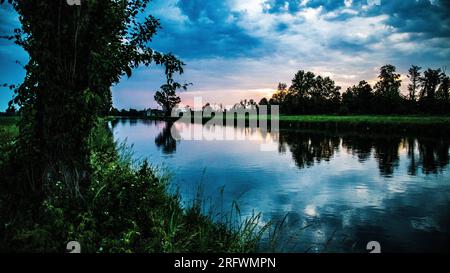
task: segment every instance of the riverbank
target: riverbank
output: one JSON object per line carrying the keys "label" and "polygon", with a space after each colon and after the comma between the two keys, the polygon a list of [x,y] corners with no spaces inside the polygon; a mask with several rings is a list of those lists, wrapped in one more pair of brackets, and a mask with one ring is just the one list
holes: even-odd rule
{"label": "riverbank", "polygon": [[450,117],[446,116],[371,116],[367,115],[363,116],[329,116],[315,115],[313,116],[280,116],[280,127],[294,129],[323,129],[341,131],[348,131],[348,130],[360,132],[377,133],[383,132],[396,133],[409,133],[421,135],[425,135],[446,134],[450,133]]}
{"label": "riverbank", "polygon": [[[281,115],[279,119],[280,128],[285,129],[323,129],[337,131],[355,131],[360,133],[364,132],[373,133],[371,132],[409,133],[421,135],[450,134],[450,116],[387,116],[365,115],[351,115],[347,116],[327,115]],[[173,121],[177,121],[179,118],[167,117],[153,116],[151,117],[108,117],[109,120],[120,119],[137,119],[135,118],[150,120]],[[262,117],[254,116],[246,117],[242,115],[236,117],[237,120],[261,120]],[[211,119],[205,117],[202,121],[205,123]],[[263,117],[270,122],[270,116]],[[224,125],[228,119],[230,118],[224,118]]]}

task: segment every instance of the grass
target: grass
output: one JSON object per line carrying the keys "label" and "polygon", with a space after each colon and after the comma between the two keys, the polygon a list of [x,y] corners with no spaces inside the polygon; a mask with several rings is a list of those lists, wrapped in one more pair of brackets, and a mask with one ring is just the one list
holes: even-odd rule
{"label": "grass", "polygon": [[389,116],[367,115],[353,115],[345,116],[323,115],[306,115],[286,116],[282,115],[280,118],[280,128],[289,129],[323,129],[331,131],[348,131],[360,133],[385,133],[390,134],[394,133],[401,134],[428,135],[448,135],[450,132],[450,116]]}
{"label": "grass", "polygon": [[355,123],[374,124],[381,125],[379,124],[400,125],[427,125],[431,124],[436,125],[450,125],[450,116],[389,116],[367,115],[344,116],[324,115],[280,115],[280,121],[295,122],[321,123],[325,122],[344,123]]}

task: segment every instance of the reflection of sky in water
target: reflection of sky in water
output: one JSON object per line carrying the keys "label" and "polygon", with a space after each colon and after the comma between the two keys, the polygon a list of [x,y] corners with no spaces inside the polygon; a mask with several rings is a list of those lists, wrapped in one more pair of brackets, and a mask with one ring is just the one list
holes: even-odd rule
{"label": "reflection of sky in water", "polygon": [[[119,121],[114,127],[115,139],[127,139],[128,144],[133,144],[136,157],[149,159],[153,164],[167,166],[174,175],[173,181],[179,188],[184,200],[192,200],[201,182],[204,195],[216,209],[230,207],[232,200],[237,200],[242,213],[248,215],[253,211],[262,212],[264,221],[287,217],[279,244],[284,251],[364,251],[366,242],[374,240],[379,241],[385,251],[440,251],[449,249],[450,169],[447,161],[449,149],[448,143],[434,147],[443,140],[407,140],[400,138],[374,138],[366,142],[364,138],[348,136],[341,137],[285,132],[262,135],[259,131],[239,128],[217,128],[215,133],[235,134],[246,140],[234,141],[174,141],[164,122],[136,121],[132,123]],[[271,142],[281,143],[276,151],[261,151],[261,142]],[[185,124],[176,124],[180,137],[187,139]],[[414,175],[410,175],[414,156]],[[201,125],[196,125],[194,130],[201,130]],[[211,131],[206,129],[205,134],[211,135]],[[219,190],[224,186],[223,197]],[[426,175],[423,168],[432,174]]]}

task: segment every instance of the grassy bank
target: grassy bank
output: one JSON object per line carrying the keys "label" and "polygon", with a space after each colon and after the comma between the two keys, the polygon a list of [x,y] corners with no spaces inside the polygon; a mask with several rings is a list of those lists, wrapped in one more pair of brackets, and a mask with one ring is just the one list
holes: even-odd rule
{"label": "grassy bank", "polygon": [[20,167],[20,155],[14,154],[14,138],[17,133],[16,118],[1,119],[0,127],[5,133],[0,136],[0,141],[6,145],[0,147],[0,252],[64,252],[68,241],[79,241],[83,252],[138,252],[142,253],[165,252],[252,252],[257,251],[264,229],[260,228],[258,214],[238,224],[231,216],[237,213],[225,213],[224,222],[215,222],[212,216],[204,214],[200,199],[196,200],[188,207],[182,205],[178,195],[168,193],[169,180],[161,176],[146,162],[135,165],[125,147],[114,143],[112,134],[102,120],[89,140],[91,146],[90,161],[90,176],[87,184],[77,181],[76,177],[67,176],[61,181],[49,181],[44,199],[30,199],[28,195],[23,193],[18,185],[33,182],[27,180],[26,166]]}
{"label": "grassy bank", "polygon": [[417,126],[425,125],[429,125],[446,126],[450,125],[450,116],[372,116],[368,115],[358,116],[344,116],[322,115],[297,115],[291,116],[281,115],[279,121],[294,122],[322,123],[324,122],[343,123],[360,123],[378,125],[419,125]]}
{"label": "grassy bank", "polygon": [[280,127],[294,129],[324,129],[340,131],[350,130],[359,132],[396,133],[411,133],[421,135],[432,135],[437,134],[441,135],[450,133],[450,117],[446,116],[367,116],[343,116],[321,115],[313,115],[309,116],[280,116]]}
{"label": "grassy bank", "polygon": [[[281,129],[324,129],[328,130],[366,132],[391,133],[410,133],[422,135],[430,135],[437,134],[441,135],[450,133],[450,116],[387,116],[365,115],[351,115],[347,116],[327,115],[281,115],[279,119]],[[245,120],[257,120],[262,118],[257,116],[251,116],[237,115],[235,119],[240,121]],[[177,118],[165,117],[143,117],[143,119],[173,121],[179,120]],[[227,117],[223,120],[225,125],[227,121],[234,118]],[[202,122],[207,122],[211,118],[203,118]],[[128,118],[126,117],[109,117],[110,119],[119,118]],[[266,120],[270,120],[271,116],[266,116]]]}

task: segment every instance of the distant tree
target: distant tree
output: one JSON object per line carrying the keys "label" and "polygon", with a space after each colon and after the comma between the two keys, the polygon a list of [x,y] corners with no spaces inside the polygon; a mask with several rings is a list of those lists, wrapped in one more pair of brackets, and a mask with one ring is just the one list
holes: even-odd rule
{"label": "distant tree", "polygon": [[441,73],[442,73],[441,69],[427,69],[424,73],[423,77],[420,78],[421,86],[422,87],[421,94],[421,99],[426,99],[429,101],[434,101],[437,89],[441,81]]}
{"label": "distant tree", "polygon": [[287,90],[288,86],[286,83],[281,83],[281,81],[278,85],[278,89],[279,91],[283,90]]}
{"label": "distant tree", "polygon": [[161,86],[161,90],[156,92],[154,98],[157,103],[161,106],[166,116],[170,116],[173,108],[181,102],[181,101],[180,97],[176,94],[176,89],[182,85],[172,84],[165,84]]}
{"label": "distant tree", "polygon": [[277,104],[281,106],[281,112],[289,114],[336,113],[339,109],[341,105],[341,96],[340,91],[341,87],[336,86],[335,82],[328,77],[316,76],[314,73],[301,70],[296,73],[293,79],[291,86],[287,90],[287,85],[283,83],[279,84],[277,92],[275,92],[269,102],[269,104],[273,105]]}
{"label": "distant tree", "polygon": [[262,98],[258,104],[261,105],[269,105],[269,100],[268,102],[267,98],[263,97],[265,98]]}
{"label": "distant tree", "polygon": [[315,85],[316,83],[315,74],[311,72],[306,72],[302,70],[301,70],[297,72],[292,81],[292,84],[289,90],[294,94],[301,97],[306,97],[310,96],[311,90]]}
{"label": "distant tree", "polygon": [[278,105],[283,104],[285,100],[288,93],[288,87],[286,83],[279,83],[277,89],[277,90],[273,95],[271,99],[272,103],[270,104],[274,104]]}
{"label": "distant tree", "polygon": [[236,103],[233,107],[233,109],[238,109],[242,110],[245,109],[257,109],[257,106],[256,102],[252,99],[249,100],[245,99],[243,100],[242,100],[238,103]]}
{"label": "distant tree", "polygon": [[311,72],[306,72],[301,70],[297,72],[292,80],[292,83],[287,94],[284,102],[280,104],[282,112],[289,114],[307,114],[312,113],[310,102],[311,89],[314,88],[316,81],[315,74]]}
{"label": "distant tree", "polygon": [[109,113],[109,115],[114,116],[119,116],[120,114],[120,112],[117,108],[113,107],[112,107]]}
{"label": "distant tree", "polygon": [[401,82],[401,74],[396,73],[396,67],[388,64],[380,68],[378,81],[373,88],[368,82],[362,81],[357,85],[350,87],[341,95],[340,89],[331,78],[325,77],[301,70],[296,73],[289,88],[284,83],[280,83],[277,90],[269,100],[263,98],[259,104],[280,105],[280,112],[286,114],[328,114],[333,113],[346,114],[350,113],[365,114],[406,114],[419,113],[420,105],[423,112],[450,113],[450,77],[440,70],[427,69],[422,76],[420,66],[411,66],[408,77],[411,82],[408,86],[409,95],[405,96],[400,93]]}
{"label": "distant tree", "polygon": [[376,93],[382,96],[390,98],[397,97],[400,95],[400,91],[401,81],[400,79],[401,75],[396,73],[396,67],[392,65],[386,65],[381,67],[379,77],[378,75],[379,81],[375,84],[375,89]]}
{"label": "distant tree", "polygon": [[343,103],[351,113],[365,114],[369,114],[373,112],[372,106],[374,95],[372,87],[365,81],[361,81],[357,86],[353,86],[347,89],[347,91],[342,95],[343,99]]}
{"label": "distant tree", "polygon": [[435,113],[439,112],[438,105],[436,98],[436,93],[439,86],[441,82],[441,76],[442,72],[441,69],[429,69],[425,70],[423,75],[420,79],[420,83],[421,87],[419,103],[421,111],[428,113]]}
{"label": "distant tree", "polygon": [[413,65],[409,70],[408,73],[408,79],[409,77],[411,83],[408,86],[409,95],[408,98],[410,101],[415,102],[417,98],[416,99],[417,92],[419,88],[420,83],[421,71],[420,73],[421,67]]}
{"label": "distant tree", "polygon": [[450,77],[448,76],[443,72],[441,74],[441,83],[437,91],[436,95],[438,102],[438,108],[439,113],[450,113]]}
{"label": "distant tree", "polygon": [[315,84],[313,88],[312,88],[310,92],[311,106],[313,107],[312,111],[315,113],[334,113],[338,110],[341,98],[340,91],[341,87],[335,85],[335,82],[328,77],[324,78],[318,75],[315,80]]}
{"label": "distant tree", "polygon": [[448,103],[450,102],[450,77],[446,75],[443,72],[441,79],[441,83],[437,92],[437,98],[441,101]]}
{"label": "distant tree", "polygon": [[402,99],[400,94],[400,90],[401,84],[400,74],[396,73],[396,67],[392,65],[386,65],[381,67],[379,77],[378,75],[379,81],[375,85],[375,102],[376,112],[385,114],[389,113],[396,113],[401,112],[401,106]]}

